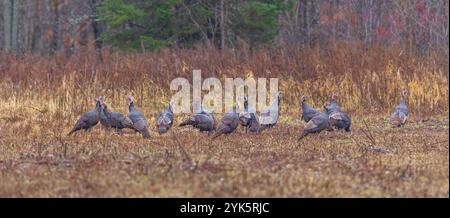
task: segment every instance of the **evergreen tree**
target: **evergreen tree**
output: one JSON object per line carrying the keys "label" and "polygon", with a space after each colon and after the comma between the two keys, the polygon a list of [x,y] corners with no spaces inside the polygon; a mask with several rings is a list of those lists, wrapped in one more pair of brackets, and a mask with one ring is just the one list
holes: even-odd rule
{"label": "evergreen tree", "polygon": [[149,49],[174,46],[189,47],[198,42],[202,42],[220,47],[224,39],[223,45],[233,46],[238,39],[243,39],[252,46],[256,46],[260,44],[269,42],[278,32],[278,17],[285,4],[280,0],[248,0],[244,1],[230,0],[223,0],[222,5],[216,0],[153,0],[149,1],[135,0],[107,0],[99,6],[100,20],[105,22],[110,29],[102,35],[101,40],[123,49],[138,49],[142,46]]}

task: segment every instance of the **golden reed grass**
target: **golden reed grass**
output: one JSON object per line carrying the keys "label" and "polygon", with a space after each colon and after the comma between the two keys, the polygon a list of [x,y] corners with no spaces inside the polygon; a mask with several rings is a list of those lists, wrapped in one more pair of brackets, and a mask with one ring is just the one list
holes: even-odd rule
{"label": "golden reed grass", "polygon": [[309,103],[316,107],[320,107],[324,101],[329,100],[332,92],[336,92],[340,95],[339,104],[348,111],[364,113],[377,112],[388,113],[400,101],[400,89],[408,88],[410,92],[409,102],[411,111],[418,113],[448,113],[449,107],[448,96],[449,92],[448,81],[448,59],[435,54],[420,58],[404,54],[400,48],[372,48],[365,52],[362,47],[334,44],[326,49],[312,48],[299,50],[298,48],[273,50],[263,49],[250,51],[246,49],[221,51],[203,48],[193,49],[168,49],[153,53],[136,54],[112,53],[105,49],[99,52],[82,51],[68,57],[61,53],[50,56],[41,56],[30,54],[0,54],[0,114],[11,116],[11,112],[29,113],[38,111],[60,116],[74,118],[92,107],[94,97],[100,95],[106,96],[112,107],[126,107],[126,95],[133,94],[142,110],[150,115],[158,113],[168,101],[172,93],[169,88],[170,81],[177,77],[185,77],[191,79],[193,69],[201,69],[203,78],[211,76],[222,78],[227,77],[276,77],[280,79],[280,89],[284,93],[282,111],[294,115],[299,113],[299,102],[301,95],[309,95]]}

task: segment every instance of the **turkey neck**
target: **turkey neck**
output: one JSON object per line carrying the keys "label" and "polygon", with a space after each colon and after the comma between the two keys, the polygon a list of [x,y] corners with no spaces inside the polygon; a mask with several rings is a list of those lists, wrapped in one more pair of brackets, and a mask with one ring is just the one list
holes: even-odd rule
{"label": "turkey neck", "polygon": [[307,106],[307,105],[306,101],[302,101],[302,109],[304,110]]}
{"label": "turkey neck", "polygon": [[101,112],[101,105],[100,101],[97,101],[96,104],[96,108],[95,109],[98,113],[99,115]]}
{"label": "turkey neck", "polygon": [[107,106],[106,105],[103,107],[103,111],[105,115],[109,115],[110,113]]}
{"label": "turkey neck", "polygon": [[244,101],[244,111],[247,112],[248,112],[248,101]]}
{"label": "turkey neck", "polygon": [[332,99],[331,104],[333,107],[336,107],[337,105],[336,99]]}
{"label": "turkey neck", "polygon": [[277,100],[278,102],[278,106],[277,104],[278,108],[278,113],[280,116],[281,112],[281,100],[279,96]]}
{"label": "turkey neck", "polygon": [[99,102],[97,99],[96,104],[96,109],[100,108],[101,106],[100,100]]}
{"label": "turkey neck", "polygon": [[132,112],[136,111],[135,107],[134,106],[134,102],[130,102],[129,107],[129,111]]}
{"label": "turkey neck", "polygon": [[403,95],[402,98],[401,104],[407,105],[408,104],[407,97],[408,96]]}

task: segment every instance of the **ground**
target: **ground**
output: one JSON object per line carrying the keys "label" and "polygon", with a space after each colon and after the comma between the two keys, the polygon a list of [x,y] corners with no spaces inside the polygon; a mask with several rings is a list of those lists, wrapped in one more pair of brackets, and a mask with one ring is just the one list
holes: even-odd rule
{"label": "ground", "polygon": [[400,128],[391,128],[388,122],[388,115],[367,115],[353,115],[352,133],[336,131],[310,135],[301,140],[297,140],[304,123],[295,117],[283,117],[277,126],[258,135],[244,133],[243,127],[233,134],[220,137],[212,141],[207,135],[190,128],[174,127],[168,134],[158,135],[152,125],[152,139],[146,140],[128,130],[123,136],[107,133],[98,125],[89,133],[82,132],[70,137],[65,135],[74,121],[70,120],[61,125],[38,118],[30,123],[19,117],[3,117],[0,122],[0,197],[7,197],[449,197],[449,115],[439,115],[426,118],[412,116],[407,125]]}

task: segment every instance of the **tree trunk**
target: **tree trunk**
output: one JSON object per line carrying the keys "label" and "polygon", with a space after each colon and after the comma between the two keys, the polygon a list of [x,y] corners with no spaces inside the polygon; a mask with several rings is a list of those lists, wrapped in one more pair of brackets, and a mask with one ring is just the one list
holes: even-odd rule
{"label": "tree trunk", "polygon": [[53,5],[52,6],[50,9],[51,14],[53,19],[51,21],[51,27],[53,31],[53,34],[51,39],[50,46],[51,52],[55,52],[60,47],[58,46],[62,43],[59,43],[60,37],[60,18],[59,1],[57,0],[53,0],[53,1],[49,3]]}
{"label": "tree trunk", "polygon": [[19,3],[14,0],[11,0],[11,19],[12,17],[11,24],[11,48],[12,50],[16,50],[18,46],[17,43],[18,17],[18,8],[17,6],[18,4]]}
{"label": "tree trunk", "polygon": [[11,6],[11,1],[8,0],[3,2],[3,6],[4,22],[4,49],[7,51],[11,50],[11,35],[12,31],[11,27],[12,23],[12,17],[11,10],[12,4]]}
{"label": "tree trunk", "polygon": [[220,49],[224,49],[225,47],[225,29],[224,6],[224,0],[220,0],[220,33]]}
{"label": "tree trunk", "polygon": [[4,35],[5,37],[4,26],[4,10],[3,10],[5,6],[4,7],[4,2],[6,1],[0,1],[0,50],[4,49],[4,44],[5,40]]}
{"label": "tree trunk", "polygon": [[96,17],[98,13],[97,10],[97,3],[95,0],[91,0],[90,4],[90,8],[91,14],[89,15],[90,17],[92,28],[92,30],[94,35],[95,45],[96,49],[100,49],[102,46],[101,41],[97,39],[99,39],[101,31],[99,23],[97,21]]}

